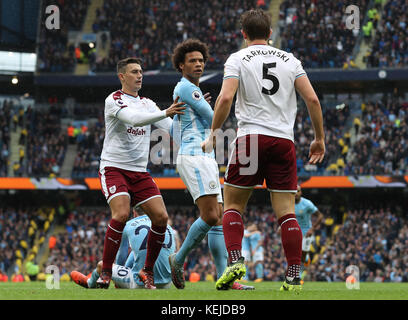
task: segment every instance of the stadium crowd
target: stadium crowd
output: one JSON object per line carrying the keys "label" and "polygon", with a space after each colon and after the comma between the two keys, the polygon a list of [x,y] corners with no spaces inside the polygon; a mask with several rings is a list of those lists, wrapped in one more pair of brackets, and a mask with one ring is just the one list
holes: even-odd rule
{"label": "stadium crowd", "polygon": [[[81,30],[87,11],[90,0],[47,0],[43,2],[43,7],[42,11],[44,15],[41,20],[41,27],[39,31],[38,56],[38,72],[73,72],[76,62],[75,48],[73,44],[68,44],[68,32]],[[59,7],[60,19],[59,29],[51,29],[47,28],[46,23],[48,15],[44,9],[51,5],[55,5]]]}
{"label": "stadium crowd", "polygon": [[10,148],[10,132],[11,126],[12,108],[13,102],[6,100],[4,100],[0,108],[0,153],[1,151],[0,160],[0,177],[8,176],[8,171]]}
{"label": "stadium crowd", "polygon": [[375,175],[379,174],[392,175],[404,175],[408,174],[408,132],[407,128],[408,118],[408,101],[402,102],[394,99],[385,103],[381,101],[362,103],[362,116],[361,123],[356,130],[357,136],[346,165],[345,170],[345,174],[367,175]]}
{"label": "stadium crowd", "polygon": [[[408,65],[408,38],[407,17],[408,5],[405,0],[394,0],[392,1],[387,1],[382,9],[381,6],[377,6],[378,16],[381,11],[381,19],[373,17],[370,21],[372,21],[372,30],[367,30],[367,38],[372,41],[372,46],[371,51],[366,59],[367,67],[403,67]],[[366,27],[370,27],[369,23]],[[372,36],[374,30],[374,38]]]}
{"label": "stadium crowd", "polygon": [[[356,42],[358,32],[347,29],[345,25],[347,16],[344,9],[350,4],[346,0],[334,1],[310,0],[286,0],[281,3],[279,24],[281,41],[280,46],[281,49],[293,53],[296,57],[302,61],[304,68],[342,68],[345,62],[349,61]],[[357,0],[352,3],[359,7],[361,14],[365,14],[369,0]]]}
{"label": "stadium crowd", "polygon": [[[173,70],[171,59],[171,54],[174,48],[175,44],[189,38],[198,38],[209,45],[210,56],[206,69],[222,69],[224,63],[230,52],[237,51],[241,44],[241,36],[238,24],[238,18],[241,13],[248,9],[260,6],[266,9],[268,1],[242,0],[237,1],[233,0],[221,1],[212,0],[203,2],[194,2],[183,0],[166,1],[162,0],[152,2],[146,1],[105,0],[103,6],[97,13],[97,20],[93,27],[95,31],[110,30],[111,45],[109,57],[97,60],[96,65],[96,72],[111,72],[115,70],[117,61],[125,57],[132,56],[144,57],[144,70]],[[132,19],[135,15],[139,19]]]}
{"label": "stadium crowd", "polygon": [[40,208],[23,208],[17,209],[5,206],[6,207],[0,207],[0,273],[5,274],[9,271],[9,268],[15,266],[17,269],[12,271],[22,272],[21,265],[22,261],[28,258],[28,254],[30,254],[35,240],[44,236],[44,225],[47,218],[45,211]]}
{"label": "stadium crowd", "polygon": [[[306,280],[319,281],[345,281],[346,276],[346,267],[350,265],[357,265],[360,269],[360,281],[393,282],[408,282],[408,218],[404,217],[401,208],[380,207],[368,207],[364,209],[357,207],[341,212],[339,217],[325,213],[327,221],[339,221],[339,225],[328,223],[323,224],[316,233],[316,239],[313,244],[312,263],[307,269]],[[65,223],[63,232],[57,235],[56,245],[51,251],[46,265],[54,264],[60,267],[61,274],[68,273],[73,270],[78,270],[85,274],[90,273],[102,255],[104,233],[109,217],[108,209],[90,209],[78,208],[69,213]],[[282,281],[286,266],[285,259],[278,230],[278,223],[270,207],[262,206],[250,207],[244,218],[245,226],[255,222],[264,238],[264,281]],[[193,272],[199,273],[201,280],[213,280],[216,276],[216,269],[208,249],[206,239],[188,257],[185,264],[186,278]],[[185,238],[188,229],[197,215],[197,208],[192,207],[168,207],[173,228],[177,229],[181,242]],[[255,274],[253,269],[249,268],[249,280],[255,280]]]}
{"label": "stadium crowd", "polygon": [[60,175],[60,171],[66,154],[68,142],[67,135],[62,129],[60,118],[60,109],[52,105],[49,110],[44,111],[33,109],[27,109],[25,114],[26,116],[26,123],[25,132],[27,141],[26,146],[26,164],[18,175],[22,175],[32,177],[55,177]]}

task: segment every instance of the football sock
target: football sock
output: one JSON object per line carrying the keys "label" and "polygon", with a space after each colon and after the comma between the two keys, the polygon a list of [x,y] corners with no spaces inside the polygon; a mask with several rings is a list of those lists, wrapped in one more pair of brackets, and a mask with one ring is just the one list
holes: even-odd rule
{"label": "football sock", "polygon": [[213,257],[216,268],[217,274],[217,279],[219,279],[227,266],[228,257],[228,253],[225,246],[225,242],[224,238],[223,229],[221,225],[219,226],[213,226],[208,233],[208,245],[211,253]]}
{"label": "football sock", "polygon": [[256,279],[263,279],[264,275],[264,271],[263,264],[259,263],[257,265],[256,263],[255,269]]}
{"label": "football sock", "polygon": [[223,227],[225,242],[228,253],[228,262],[233,263],[237,261],[241,257],[242,241],[243,236],[244,232],[244,226],[242,218],[240,212],[233,209],[229,209],[224,212],[223,221]]}
{"label": "football sock", "polygon": [[117,252],[120,246],[122,235],[123,230],[126,224],[114,219],[111,219],[108,225],[107,230],[105,235],[103,255],[103,263],[102,270],[107,271],[111,273],[112,271],[112,265],[116,257]]}
{"label": "football sock", "polygon": [[156,261],[162,247],[165,237],[166,230],[167,226],[157,226],[152,224],[148,234],[146,260],[145,258],[144,270],[151,272],[153,272],[154,265]]}
{"label": "football sock", "polygon": [[301,263],[302,247],[302,233],[296,218],[295,214],[286,214],[278,220],[279,224],[281,228],[281,239],[287,262],[288,266],[286,274],[287,278],[292,278],[299,277],[300,267]]}
{"label": "football sock", "polygon": [[96,288],[96,282],[99,277],[99,272],[98,274],[97,269],[94,269],[91,276],[87,281],[89,289],[90,288]]}
{"label": "football sock", "polygon": [[207,234],[211,227],[200,217],[192,224],[182,245],[180,249],[177,253],[175,259],[176,263],[180,264],[184,264],[186,257],[191,251],[193,249],[198,246]]}

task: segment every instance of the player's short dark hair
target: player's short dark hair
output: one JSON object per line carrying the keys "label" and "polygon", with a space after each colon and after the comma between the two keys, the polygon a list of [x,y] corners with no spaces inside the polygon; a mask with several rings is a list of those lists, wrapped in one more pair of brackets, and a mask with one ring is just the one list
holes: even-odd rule
{"label": "player's short dark hair", "polygon": [[240,22],[243,30],[246,34],[250,40],[261,39],[268,39],[270,34],[271,26],[271,19],[270,15],[266,12],[260,9],[252,9],[254,10],[249,10],[245,12],[241,15]]}
{"label": "player's short dark hair", "polygon": [[182,72],[182,71],[179,66],[180,64],[185,62],[185,58],[186,54],[194,51],[198,51],[202,54],[204,59],[204,63],[208,60],[209,54],[208,46],[204,43],[199,40],[195,39],[188,39],[183,42],[177,45],[173,52],[172,59],[172,61],[174,68],[180,72]]}
{"label": "player's short dark hair", "polygon": [[136,63],[137,64],[142,65],[142,60],[139,58],[134,57],[130,57],[121,60],[117,62],[117,73],[124,73],[126,70],[127,65],[130,64]]}

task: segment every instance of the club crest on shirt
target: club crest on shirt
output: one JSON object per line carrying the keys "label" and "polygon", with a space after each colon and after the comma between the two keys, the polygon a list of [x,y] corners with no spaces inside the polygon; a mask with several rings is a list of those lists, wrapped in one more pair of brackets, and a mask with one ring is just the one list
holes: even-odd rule
{"label": "club crest on shirt", "polygon": [[209,184],[209,188],[213,190],[214,189],[218,186],[217,185],[215,181],[211,181]]}
{"label": "club crest on shirt", "polygon": [[110,193],[112,194],[116,192],[116,186],[114,185],[115,186],[111,186],[109,189]]}
{"label": "club crest on shirt", "polygon": [[194,92],[193,90],[192,97],[193,99],[198,101],[199,100],[201,99],[201,95],[199,91],[195,90]]}

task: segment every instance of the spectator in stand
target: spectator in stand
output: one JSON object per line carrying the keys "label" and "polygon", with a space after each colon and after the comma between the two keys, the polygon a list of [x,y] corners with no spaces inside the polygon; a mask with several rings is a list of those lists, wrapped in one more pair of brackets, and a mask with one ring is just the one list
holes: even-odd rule
{"label": "spectator in stand", "polygon": [[[75,60],[74,51],[72,45],[68,47],[68,31],[80,31],[86,15],[90,0],[56,0],[47,0],[43,2],[43,7],[42,11],[45,15],[41,20],[41,25],[39,37],[38,68],[38,72],[72,72],[75,65]],[[61,16],[60,30],[48,30],[45,25],[46,17],[45,8],[50,5],[54,5],[58,6]]]}
{"label": "spectator in stand", "polygon": [[[344,63],[349,59],[356,43],[356,35],[353,31],[346,28],[345,23],[347,16],[345,13],[345,7],[350,4],[346,0],[336,1],[310,0],[306,1],[300,0],[284,0],[280,7],[280,23],[281,49],[287,51],[291,52],[302,61],[304,68],[342,68]],[[356,0],[353,4],[358,6],[361,13],[366,12],[367,8],[368,0]]]}
{"label": "spectator in stand", "polygon": [[372,46],[372,50],[370,54],[366,59],[367,67],[404,67],[408,65],[408,32],[407,21],[408,3],[404,0],[394,0],[386,3],[382,12],[380,23],[376,31]]}
{"label": "spectator in stand", "polygon": [[[30,127],[32,128],[28,135],[27,148],[26,152],[27,164],[26,168],[23,168],[24,174],[33,177],[41,177],[58,176],[64,160],[68,143],[68,137],[65,131],[62,129],[58,113],[56,108],[52,107],[44,113],[34,109],[31,119]],[[37,120],[41,118],[41,122]]]}
{"label": "spectator in stand", "polygon": [[[185,0],[177,0],[170,2],[163,0],[152,2],[139,0],[131,2],[124,0],[105,0],[103,7],[98,9],[96,22],[98,30],[109,30],[111,37],[111,48],[107,58],[97,61],[96,66],[96,72],[112,72],[115,68],[115,61],[128,56],[141,56],[144,60],[143,70],[149,70],[153,69],[168,70],[172,69],[170,54],[174,48],[174,44],[189,38],[198,38],[209,45],[210,57],[206,65],[206,69],[222,69],[228,52],[237,51],[241,44],[241,35],[235,24],[240,14],[248,9],[256,7],[258,3],[266,9],[268,5],[256,0],[231,0],[223,1],[211,0],[203,2],[193,2]],[[136,15],[138,19],[132,19]],[[128,35],[124,39],[123,34]]]}
{"label": "spectator in stand", "polygon": [[4,177],[8,176],[8,172],[10,145],[10,137],[11,115],[11,110],[13,107],[13,103],[5,99],[0,108],[0,153],[1,151],[0,158],[0,177]]}
{"label": "spectator in stand", "polygon": [[362,116],[360,129],[347,162],[347,170],[346,174],[367,175],[404,175],[408,174],[408,131],[407,127],[408,119],[408,102],[400,102],[394,99],[385,103],[379,101],[375,103],[366,103]]}

